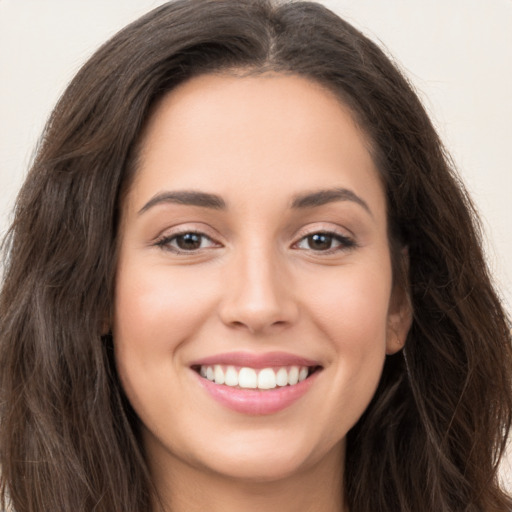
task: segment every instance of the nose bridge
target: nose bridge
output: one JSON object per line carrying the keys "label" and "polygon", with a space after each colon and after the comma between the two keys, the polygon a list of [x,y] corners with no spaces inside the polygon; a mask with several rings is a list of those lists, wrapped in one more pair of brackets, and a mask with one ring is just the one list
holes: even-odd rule
{"label": "nose bridge", "polygon": [[235,253],[229,272],[229,281],[226,285],[222,310],[222,318],[225,323],[233,326],[244,327],[253,332],[263,331],[273,326],[283,325],[291,323],[295,317],[296,309],[291,293],[284,280],[287,273],[284,259],[272,244],[258,243],[249,243]]}

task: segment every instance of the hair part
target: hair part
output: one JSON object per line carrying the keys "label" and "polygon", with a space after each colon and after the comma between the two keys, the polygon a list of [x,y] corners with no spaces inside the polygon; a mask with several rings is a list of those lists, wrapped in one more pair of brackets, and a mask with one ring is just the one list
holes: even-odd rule
{"label": "hair part", "polygon": [[384,53],[356,29],[320,5],[307,2],[273,3],[269,0],[179,0],[161,6],[122,30],[94,54],[73,80],[50,117],[37,156],[17,200],[15,218],[7,238],[5,276],[0,298],[0,432],[1,496],[5,506],[9,500],[17,512],[56,510],[67,512],[137,512],[150,509],[154,493],[138,435],[138,421],[122,391],[115,368],[111,336],[105,333],[105,320],[113,305],[120,205],[137,169],[137,150],[143,128],[157,100],[182,82],[200,74],[234,71],[291,73],[308,78],[332,90],[353,113],[354,118],[367,136],[387,194],[391,249],[396,282],[407,291],[415,315],[404,351],[387,358],[379,387],[367,411],[348,434],[345,479],[346,498],[351,512],[503,511],[512,509],[512,503],[499,486],[497,470],[512,420],[510,324],[495,292],[482,254],[480,229],[475,211],[424,109],[410,85]]}

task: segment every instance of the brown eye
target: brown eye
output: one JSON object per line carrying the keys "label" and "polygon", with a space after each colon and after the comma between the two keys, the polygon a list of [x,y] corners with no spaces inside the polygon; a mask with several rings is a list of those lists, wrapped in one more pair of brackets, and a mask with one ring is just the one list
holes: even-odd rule
{"label": "brown eye", "polygon": [[344,236],[337,233],[325,232],[316,232],[304,237],[294,246],[299,249],[328,253],[350,248],[355,246],[355,242],[350,238]]}
{"label": "brown eye", "polygon": [[306,237],[308,248],[314,250],[326,250],[331,249],[334,237],[332,235],[320,233],[317,233]]}
{"label": "brown eye", "polygon": [[217,243],[205,234],[197,232],[184,232],[175,235],[167,236],[159,240],[155,245],[156,245],[166,250],[177,253],[191,253],[205,249],[217,247]]}
{"label": "brown eye", "polygon": [[186,234],[175,236],[175,242],[176,246],[181,250],[187,251],[199,249],[201,246],[203,235],[195,233],[184,233]]}

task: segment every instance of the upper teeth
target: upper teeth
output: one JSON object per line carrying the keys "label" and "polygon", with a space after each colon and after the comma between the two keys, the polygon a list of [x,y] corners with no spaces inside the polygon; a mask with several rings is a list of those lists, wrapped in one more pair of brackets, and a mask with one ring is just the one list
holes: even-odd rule
{"label": "upper teeth", "polygon": [[229,386],[239,386],[240,388],[261,389],[272,389],[278,386],[294,385],[306,379],[309,373],[308,367],[291,366],[275,368],[265,368],[258,370],[248,367],[237,368],[233,366],[212,365],[214,366],[200,366],[200,375],[217,384],[223,384]]}

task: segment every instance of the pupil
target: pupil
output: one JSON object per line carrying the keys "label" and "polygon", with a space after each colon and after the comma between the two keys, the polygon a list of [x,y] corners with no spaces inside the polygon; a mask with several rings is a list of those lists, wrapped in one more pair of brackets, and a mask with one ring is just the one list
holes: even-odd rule
{"label": "pupil", "polygon": [[187,250],[191,250],[200,248],[201,244],[201,235],[193,233],[186,233],[186,234],[178,236],[176,240],[177,244],[180,249]]}
{"label": "pupil", "polygon": [[331,246],[332,236],[324,234],[317,233],[308,237],[308,244],[310,248],[316,250],[320,250],[329,249]]}

